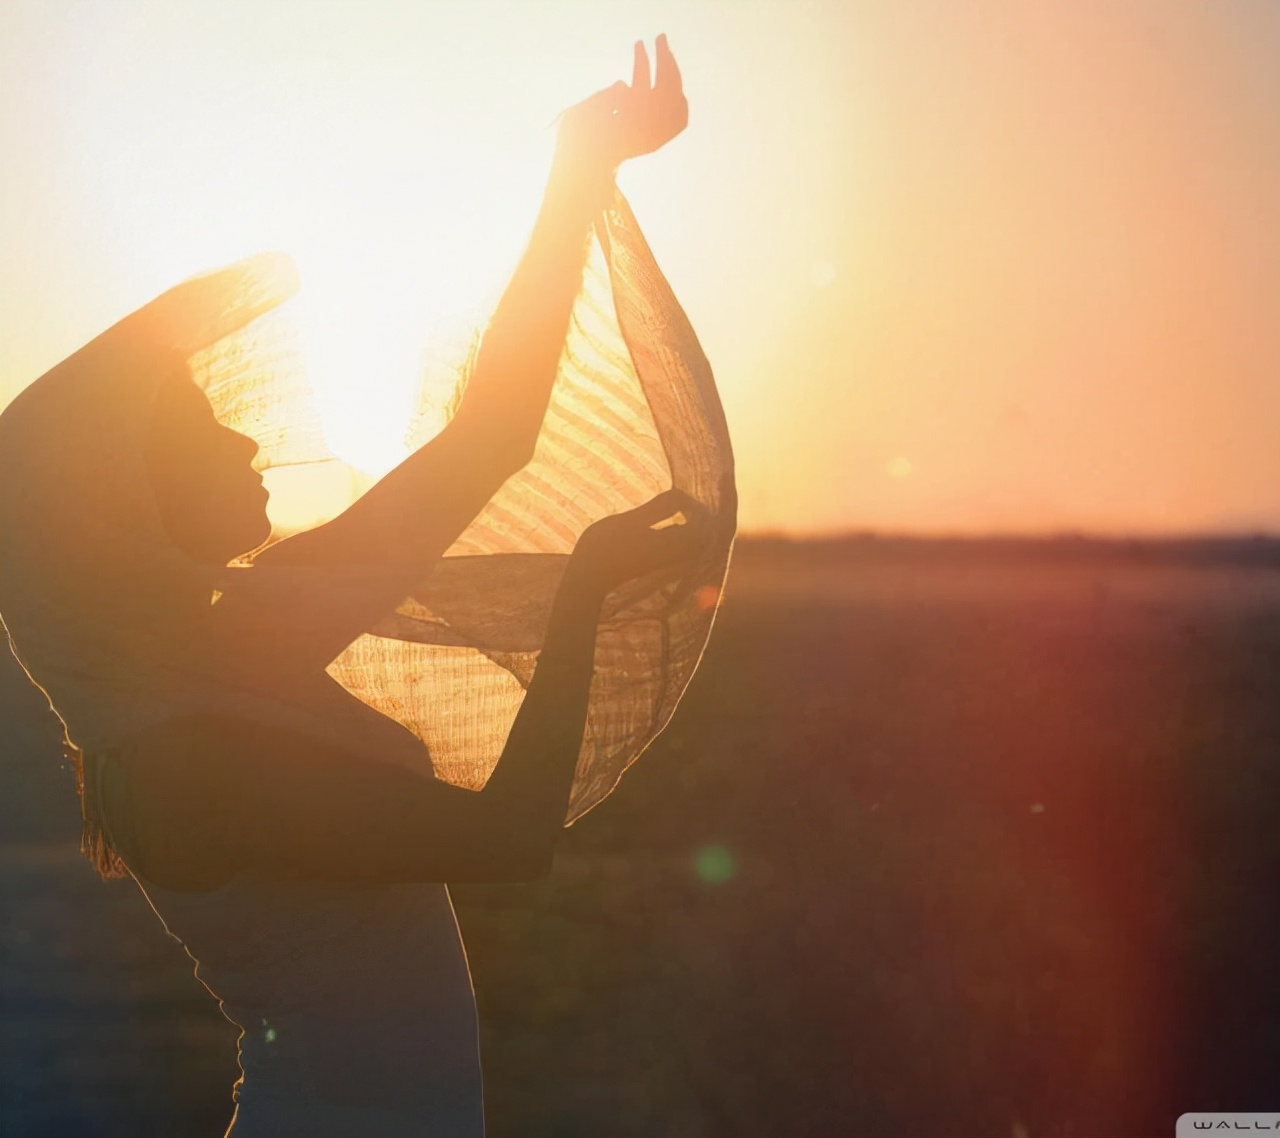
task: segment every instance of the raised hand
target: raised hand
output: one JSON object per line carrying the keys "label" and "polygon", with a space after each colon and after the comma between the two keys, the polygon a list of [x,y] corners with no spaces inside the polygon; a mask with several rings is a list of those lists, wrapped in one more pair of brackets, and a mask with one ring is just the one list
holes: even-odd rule
{"label": "raised hand", "polygon": [[608,590],[627,580],[667,568],[697,554],[709,538],[710,528],[705,509],[684,492],[673,489],[632,510],[604,518],[591,525],[582,535],[573,554],[574,570],[586,574],[595,582]]}
{"label": "raised hand", "polygon": [[649,55],[642,41],[635,44],[632,80],[629,85],[620,81],[570,108],[560,117],[559,148],[565,156],[599,170],[612,171],[625,159],[653,152],[684,130],[688,120],[688,106],[683,91],[680,72],[664,35],[659,35],[655,45],[656,64],[651,82]]}

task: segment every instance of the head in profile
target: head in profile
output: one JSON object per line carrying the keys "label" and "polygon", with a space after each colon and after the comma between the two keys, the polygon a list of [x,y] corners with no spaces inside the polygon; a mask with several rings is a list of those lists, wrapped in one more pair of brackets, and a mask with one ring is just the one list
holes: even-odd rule
{"label": "head in profile", "polygon": [[164,530],[177,548],[196,562],[218,568],[262,545],[272,528],[265,509],[267,494],[262,477],[252,464],[260,449],[255,441],[218,421],[208,400],[191,379],[185,365],[177,365],[161,379],[148,420],[144,450],[147,477]]}
{"label": "head in profile", "polygon": [[17,655],[66,722],[70,739],[80,748],[107,745],[131,728],[190,700],[191,677],[217,666],[208,652],[207,631],[211,596],[227,562],[260,546],[269,534],[262,480],[254,465],[257,443],[219,423],[188,367],[190,358],[247,324],[290,293],[290,268],[280,259],[260,259],[180,285],[114,326],[29,386],[0,415],[0,609]]}

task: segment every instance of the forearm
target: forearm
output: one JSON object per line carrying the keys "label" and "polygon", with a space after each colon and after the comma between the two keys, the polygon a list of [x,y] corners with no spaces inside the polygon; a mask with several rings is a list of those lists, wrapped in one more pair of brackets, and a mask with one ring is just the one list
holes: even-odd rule
{"label": "forearm", "polygon": [[545,639],[534,674],[499,761],[483,793],[510,825],[526,828],[533,841],[552,841],[562,827],[586,724],[597,629],[605,589],[581,563],[571,559],[556,596]]}
{"label": "forearm", "polygon": [[678,68],[664,37],[657,38],[657,69],[651,81],[649,57],[642,43],[635,44],[631,84],[618,82],[568,109],[560,120],[556,156],[546,198],[528,249],[488,329],[457,419],[478,422],[494,433],[498,445],[512,448],[513,463],[530,458],[546,408],[566,335],[573,301],[580,287],[590,225],[608,203],[615,169],[626,159],[657,150],[686,127],[689,115]]}
{"label": "forearm", "polygon": [[488,438],[494,446],[511,450],[523,461],[527,461],[544,418],[566,337],[573,305],[580,290],[592,224],[607,202],[612,183],[611,173],[561,150],[557,154],[530,241],[485,331],[455,422]]}
{"label": "forearm", "polygon": [[[562,829],[585,727],[599,614],[605,590],[588,568],[571,560],[556,597],[539,661],[496,768],[479,794],[437,784],[427,786],[405,771],[367,771],[362,776],[340,764],[326,777],[334,784],[315,793],[341,807],[329,825],[320,828],[321,841],[290,838],[289,848],[304,850],[300,865],[365,880],[529,881],[549,872],[555,841]],[[347,851],[335,860],[327,848],[334,835],[346,836],[338,848]]]}
{"label": "forearm", "polygon": [[562,591],[547,640],[549,655],[538,669],[493,778],[481,793],[454,787],[393,764],[358,757],[282,728],[220,716],[179,717],[144,731],[119,761],[109,764],[112,794],[95,807],[131,870],[156,884],[177,889],[208,890],[246,871],[274,877],[363,882],[533,880],[549,871],[554,838],[561,828],[583,730],[589,685],[599,591],[571,587]]}
{"label": "forearm", "polygon": [[480,793],[449,786],[400,767],[353,756],[282,728],[217,716],[177,718],[141,735],[124,767],[127,826],[111,827],[135,836],[136,842],[120,849],[132,869],[158,884],[181,889],[209,889],[241,873],[359,882],[534,880],[549,871],[555,840],[562,828],[585,729],[600,609],[611,577],[590,559],[571,558],[555,600],[538,665],[492,777]]}
{"label": "forearm", "polygon": [[[260,813],[248,830],[261,851],[251,859],[257,864],[295,864],[300,874],[368,880],[528,881],[548,873],[555,840],[561,832],[585,729],[599,615],[606,588],[587,561],[571,558],[556,595],[536,669],[493,774],[479,793],[423,780],[406,771],[345,762],[309,763],[308,805],[292,800],[300,781],[287,782],[287,798],[277,792],[254,795]],[[281,834],[280,816],[291,817],[287,833]]]}
{"label": "forearm", "polygon": [[362,629],[361,622],[378,617],[397,602],[452,543],[503,484],[529,461],[546,413],[568,329],[572,307],[580,289],[590,229],[612,182],[610,176],[594,176],[565,158],[558,158],[530,241],[488,325],[457,414],[445,431],[406,459],[332,523],[282,541],[259,556],[260,564],[378,565],[383,573],[369,578],[366,601],[339,632],[348,638],[341,644],[326,642],[314,653],[328,660]]}

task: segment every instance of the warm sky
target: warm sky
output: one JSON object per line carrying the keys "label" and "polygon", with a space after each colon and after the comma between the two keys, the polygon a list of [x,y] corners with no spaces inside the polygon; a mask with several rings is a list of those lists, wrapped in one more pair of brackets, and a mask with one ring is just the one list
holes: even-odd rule
{"label": "warm sky", "polygon": [[725,0],[508,3],[2,0],[0,21],[0,402],[117,318],[182,278],[266,248],[291,251],[331,334],[328,359],[373,358],[377,366],[320,388],[336,449],[355,457],[396,437],[426,330],[458,297],[480,297],[511,268],[533,215],[559,109],[628,73],[631,41],[667,31],[685,74],[692,125],[672,146],[623,170],[622,182],[715,367],[737,449],[743,528],[809,532],[848,529],[947,531],[1280,531],[1280,10],[1275,0],[871,3]]}

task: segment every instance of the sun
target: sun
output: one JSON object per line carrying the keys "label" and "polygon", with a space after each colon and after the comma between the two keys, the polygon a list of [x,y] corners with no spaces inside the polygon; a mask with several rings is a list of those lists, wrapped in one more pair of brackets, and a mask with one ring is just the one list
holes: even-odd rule
{"label": "sun", "polygon": [[426,332],[409,321],[396,318],[390,303],[397,299],[384,284],[358,296],[342,287],[343,273],[335,280],[317,269],[317,258],[302,261],[303,291],[294,303],[301,349],[328,447],[339,458],[364,473],[379,478],[408,455],[404,437],[412,406]]}
{"label": "sun", "polygon": [[[347,204],[325,213],[346,212],[348,231],[336,236],[330,227],[293,233],[292,249],[302,287],[294,303],[300,343],[328,445],[338,457],[368,475],[379,477],[407,457],[406,432],[419,400],[429,360],[461,368],[471,336],[480,332],[520,254],[520,239],[509,218],[527,218],[539,199],[541,171],[536,164],[510,163],[498,150],[487,156],[487,170],[472,154],[467,177],[446,176],[457,160],[446,150],[421,155],[412,179],[419,191],[408,200],[359,175],[326,191]],[[513,203],[502,210],[503,224],[494,225],[494,211],[474,199],[476,184],[500,184]]]}
{"label": "sun", "polygon": [[[113,294],[145,301],[179,280],[271,249],[287,253],[297,265],[301,291],[289,304],[327,446],[365,485],[404,460],[427,362],[445,363],[435,346],[445,338],[460,365],[515,267],[535,221],[554,153],[559,112],[630,71],[630,43],[662,26],[658,16],[594,5],[511,6],[498,21],[480,4],[326,6],[301,26],[292,4],[255,7],[252,37],[235,14],[210,18],[197,53],[161,51],[134,57],[129,21],[108,11],[94,31],[93,58],[111,66],[111,96],[76,106],[76,163],[62,180],[80,195],[97,231],[111,234],[101,259],[116,279]],[[332,510],[327,490],[323,510],[299,489],[310,475],[273,473],[279,499],[296,498],[286,529]],[[185,34],[183,20],[157,3],[155,42]]]}
{"label": "sun", "polygon": [[[571,12],[527,13],[496,21],[479,6],[455,4],[330,7],[301,29],[291,5],[265,5],[255,12],[252,38],[239,18],[212,20],[199,53],[183,57],[181,83],[159,52],[120,72],[112,97],[84,107],[75,137],[84,143],[67,183],[82,188],[98,229],[112,233],[111,255],[128,283],[116,291],[145,298],[188,276],[271,249],[286,252],[297,262],[302,290],[292,303],[327,441],[337,455],[366,474],[380,475],[405,457],[404,436],[432,335],[496,297],[517,261],[536,213],[554,145],[556,113],[608,80],[611,70],[591,65],[596,53],[530,54],[530,31],[545,33],[548,19],[572,26]],[[616,63],[625,69],[628,38],[619,32]],[[113,16],[106,29],[128,39]]]}

